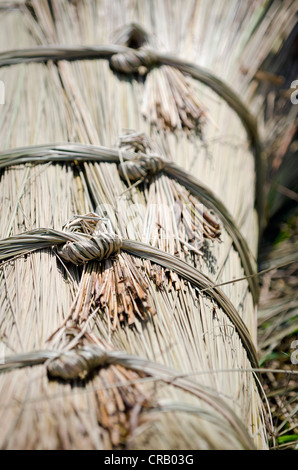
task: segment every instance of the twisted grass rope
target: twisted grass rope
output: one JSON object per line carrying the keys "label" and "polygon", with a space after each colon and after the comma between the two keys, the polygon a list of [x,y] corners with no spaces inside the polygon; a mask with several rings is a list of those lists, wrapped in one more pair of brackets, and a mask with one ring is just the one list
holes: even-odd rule
{"label": "twisted grass rope", "polygon": [[91,236],[81,233],[62,232],[50,229],[40,228],[4,239],[0,240],[0,261],[2,261],[41,249],[57,247],[57,253],[64,261],[79,265],[95,259],[101,261],[120,251],[122,243],[121,238],[115,234],[101,233]]}
{"label": "twisted grass rope", "polygon": [[144,49],[135,49],[120,45],[99,45],[86,47],[82,46],[39,46],[31,48],[8,51],[0,53],[0,67],[23,63],[67,60],[98,59],[110,59],[112,65],[118,71],[129,74],[137,71],[140,66],[150,67],[154,66],[167,65],[172,66],[200,81],[212,89],[227,102],[232,109],[238,114],[244,125],[252,141],[252,145],[256,147],[256,151],[259,152],[261,148],[256,121],[240,98],[229,86],[207,69],[175,57],[169,54],[160,54],[148,48]]}
{"label": "twisted grass rope", "polygon": [[117,365],[136,372],[146,375],[154,380],[161,381],[185,391],[199,398],[206,403],[220,415],[225,418],[239,438],[244,448],[251,449],[255,448],[243,423],[225,401],[221,399],[216,391],[202,385],[189,379],[177,371],[156,362],[141,358],[137,356],[133,356],[121,351],[109,351],[93,344],[89,344],[76,349],[67,351],[59,351],[47,350],[35,351],[6,357],[4,363],[0,364],[0,372],[7,372],[15,369],[43,364],[47,363],[47,367],[48,375],[52,378],[66,380],[66,381],[86,378],[94,369],[113,365]]}
{"label": "twisted grass rope", "polygon": [[[178,258],[165,252],[144,243],[125,239],[121,240],[117,235],[111,234],[107,238],[105,233],[97,233],[93,236],[87,234],[75,232],[60,232],[52,230],[41,229],[23,233],[17,236],[8,238],[0,241],[0,261],[40,249],[49,248],[54,245],[58,247],[58,254],[62,256],[65,261],[69,261],[78,264],[97,259],[99,261],[115,252],[115,248],[119,250],[121,245],[121,249],[131,255],[147,259],[165,268],[173,271],[187,281],[200,290],[205,290],[205,294],[215,300],[222,309],[233,324],[241,340],[253,368],[258,368],[259,365],[255,348],[248,330],[236,309],[228,298],[220,288],[214,286],[212,281],[192,266]],[[90,241],[93,238],[91,247],[86,246],[86,240]]]}
{"label": "twisted grass rope", "polygon": [[208,208],[213,210],[218,216],[232,239],[236,249],[238,251],[245,273],[248,277],[249,286],[253,296],[254,302],[258,302],[259,291],[258,282],[255,276],[255,270],[253,267],[252,255],[246,242],[229,212],[222,202],[217,198],[213,192],[197,179],[183,170],[174,163],[156,156],[149,156],[145,155],[139,156],[134,152],[129,152],[121,151],[121,161],[118,149],[74,143],[57,144],[26,147],[8,150],[0,152],[0,170],[13,165],[32,163],[61,162],[85,162],[83,161],[118,163],[119,172],[121,177],[126,180],[128,176],[131,182],[155,174],[159,171],[163,171],[165,175],[177,181],[185,187],[204,204]]}
{"label": "twisted grass rope", "polygon": [[49,60],[57,61],[62,60],[98,59],[102,58],[110,60],[115,70],[128,74],[137,72],[141,66],[148,68],[155,66],[166,65],[175,67],[183,73],[189,74],[195,79],[200,81],[209,87],[223,99],[237,113],[243,124],[249,137],[254,152],[255,160],[256,182],[256,206],[259,218],[259,225],[262,229],[264,208],[263,197],[264,167],[265,159],[263,150],[258,131],[256,120],[238,95],[224,82],[209,71],[204,68],[175,57],[169,54],[160,54],[149,48],[134,49],[120,45],[101,45],[90,47],[41,46],[32,48],[8,51],[0,53],[0,67],[22,63],[35,62],[45,62]]}

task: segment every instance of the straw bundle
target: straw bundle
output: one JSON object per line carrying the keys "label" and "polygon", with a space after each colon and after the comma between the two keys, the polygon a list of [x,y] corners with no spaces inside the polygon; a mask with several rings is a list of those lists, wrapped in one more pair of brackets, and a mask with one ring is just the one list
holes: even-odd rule
{"label": "straw bundle", "polygon": [[[1,172],[0,313],[1,363],[0,390],[1,448],[68,449],[215,449],[268,448],[268,418],[262,402],[262,390],[257,373],[256,322],[257,281],[254,276],[258,233],[258,215],[263,207],[254,188],[261,185],[260,167],[262,156],[256,124],[245,104],[253,94],[251,78],[272,50],[273,41],[282,33],[285,37],[292,27],[294,2],[220,2],[192,1],[120,2],[84,0],[80,2],[34,0],[16,5],[0,2],[0,78],[5,85],[5,104],[0,111]],[[254,112],[263,105],[252,100]],[[245,77],[240,71],[250,63]],[[243,282],[229,282],[248,276]]]}

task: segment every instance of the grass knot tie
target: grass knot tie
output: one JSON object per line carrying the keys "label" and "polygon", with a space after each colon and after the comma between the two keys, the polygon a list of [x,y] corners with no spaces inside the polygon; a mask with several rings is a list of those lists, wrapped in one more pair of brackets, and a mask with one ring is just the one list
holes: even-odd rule
{"label": "grass knot tie", "polygon": [[82,348],[63,352],[60,356],[56,358],[48,364],[47,370],[50,377],[58,379],[67,380],[85,379],[92,370],[99,367],[107,366],[109,357],[107,353],[99,347],[90,345],[91,346],[83,346]]}
{"label": "grass knot tie", "polygon": [[121,237],[114,233],[111,229],[107,230],[103,223],[104,219],[93,213],[71,217],[63,227],[63,229],[69,236],[69,240],[57,247],[58,254],[63,260],[77,265],[86,263],[95,259],[99,261],[103,260],[120,251],[122,245],[122,241]]}
{"label": "grass knot tie", "polygon": [[118,73],[127,74],[136,74],[145,75],[148,71],[148,69],[154,65],[155,59],[153,55],[150,51],[143,49],[133,50],[135,49],[131,49],[126,52],[114,54],[110,60],[110,66],[112,70]]}
{"label": "grass knot tie", "polygon": [[86,263],[95,259],[99,261],[103,260],[120,251],[122,245],[122,241],[120,237],[113,233],[101,233],[91,236],[81,234],[77,240],[67,242],[57,248],[58,254],[63,260],[77,265]]}
{"label": "grass knot tie", "polygon": [[131,160],[127,160],[119,164],[118,168],[120,177],[124,180],[128,178],[131,182],[135,182],[139,180],[144,179],[147,177],[151,177],[163,170],[166,164],[165,160],[158,156],[148,155],[141,155],[136,158]]}

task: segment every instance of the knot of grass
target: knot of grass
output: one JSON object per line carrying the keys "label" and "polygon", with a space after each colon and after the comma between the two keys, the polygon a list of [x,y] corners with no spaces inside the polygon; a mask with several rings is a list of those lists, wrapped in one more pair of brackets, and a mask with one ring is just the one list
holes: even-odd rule
{"label": "knot of grass", "polygon": [[155,63],[155,59],[151,51],[144,49],[135,50],[131,49],[126,52],[114,54],[110,59],[110,66],[112,70],[118,73],[125,74],[134,74],[145,75],[148,71]]}
{"label": "knot of grass", "polygon": [[51,361],[48,365],[47,370],[50,377],[58,379],[67,380],[85,379],[93,369],[107,365],[109,356],[104,350],[96,346],[88,345],[89,346],[84,346],[79,349],[72,350],[63,352],[60,356]]}
{"label": "knot of grass", "polygon": [[152,155],[146,155],[138,155],[135,159],[127,160],[119,164],[118,170],[120,177],[124,180],[128,178],[131,182],[135,182],[139,180],[145,179],[147,177],[151,177],[163,170],[166,164],[165,160],[158,156]]}
{"label": "knot of grass", "polygon": [[62,245],[57,247],[58,254],[63,260],[77,265],[86,263],[95,259],[99,261],[103,260],[120,251],[122,244],[122,239],[116,234],[111,231],[101,229],[103,219],[91,213],[84,216],[73,217],[64,225],[63,230],[72,234],[76,238],[67,241]]}

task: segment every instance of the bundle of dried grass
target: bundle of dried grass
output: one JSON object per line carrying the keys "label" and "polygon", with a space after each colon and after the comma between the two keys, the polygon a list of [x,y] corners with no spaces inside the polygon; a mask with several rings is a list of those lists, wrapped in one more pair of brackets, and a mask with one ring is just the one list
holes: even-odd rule
{"label": "bundle of dried grass", "polygon": [[[1,269],[0,300],[1,350],[6,359],[0,379],[0,416],[7,425],[0,430],[1,448],[74,449],[148,448],[161,449],[212,449],[267,448],[266,414],[248,350],[232,317],[227,315],[222,299],[226,297],[246,328],[249,342],[255,343],[255,304],[247,281],[224,285],[217,299],[203,290],[248,274],[228,226],[220,219],[221,211],[197,210],[202,202],[198,194],[191,194],[184,183],[162,172],[135,184],[120,175],[117,161],[49,161],[38,165],[24,162],[4,167],[1,176],[1,240],[39,228],[61,232],[63,226],[75,215],[95,213],[132,244],[145,243],[173,258],[211,282],[202,288],[162,263],[163,258],[148,259],[133,252],[79,266],[67,262],[52,245],[3,264]],[[145,120],[142,109],[147,79],[162,87],[159,68],[143,76],[120,77],[112,71],[106,59],[72,61],[64,60],[18,64],[0,67],[0,78],[5,84],[6,100],[0,116],[0,138],[3,159],[9,159],[9,150],[29,146],[71,142],[116,148],[120,157],[119,139],[128,129],[148,135],[161,155],[202,180],[237,222],[237,228],[254,255],[257,247],[257,217],[254,208],[255,159],[243,120],[216,91],[192,78],[187,79],[192,104],[199,98],[212,120],[207,120],[199,137],[195,130],[186,133],[178,122],[184,119],[177,104],[183,89],[180,73],[170,72],[170,80],[180,84],[174,95],[163,95],[163,109],[150,105]],[[282,31],[287,34],[291,25],[292,2],[285,9],[274,1],[268,12],[264,2],[236,2],[224,7],[222,2],[144,2],[124,2],[120,10],[115,2],[89,1],[75,2],[34,0],[15,9],[0,9],[0,43],[15,49],[41,45],[64,46],[106,44],[114,31],[131,22],[141,23],[147,31],[154,32],[163,48],[177,52],[181,57],[211,68],[228,81],[232,79],[235,91],[250,90],[248,78],[241,75],[239,58],[243,51],[253,54],[255,36],[260,40],[269,30],[271,42],[262,47],[260,61],[271,52],[273,34],[269,19],[273,8],[278,17],[286,17]],[[176,115],[176,132],[164,132],[163,125],[151,126],[151,114],[159,110],[159,119],[165,120],[166,101],[171,117]],[[183,218],[176,216],[181,202],[189,207]],[[79,364],[78,374],[71,377],[64,372]],[[150,85],[150,98],[154,104],[157,96]],[[146,155],[148,149],[142,147],[137,150]],[[38,149],[41,157],[49,151]],[[199,54],[192,45],[200,44]],[[221,244],[217,238],[220,223]]]}
{"label": "bundle of dried grass", "polygon": [[[202,105],[197,96],[193,93],[189,84],[185,76],[179,70],[167,65],[162,65],[149,74],[145,83],[142,111],[145,118],[150,120],[151,124],[163,129],[172,131],[176,129],[193,130],[199,130],[201,122],[206,115]],[[141,49],[145,54],[148,49],[158,50],[161,46],[145,30],[138,25],[134,23],[130,25],[125,25],[114,38],[115,43],[135,49]],[[111,65],[113,69],[120,73],[130,73],[131,59],[129,55],[123,54],[117,54],[111,58]],[[143,75],[148,74],[148,69],[146,65],[142,65],[137,69],[138,74]]]}

